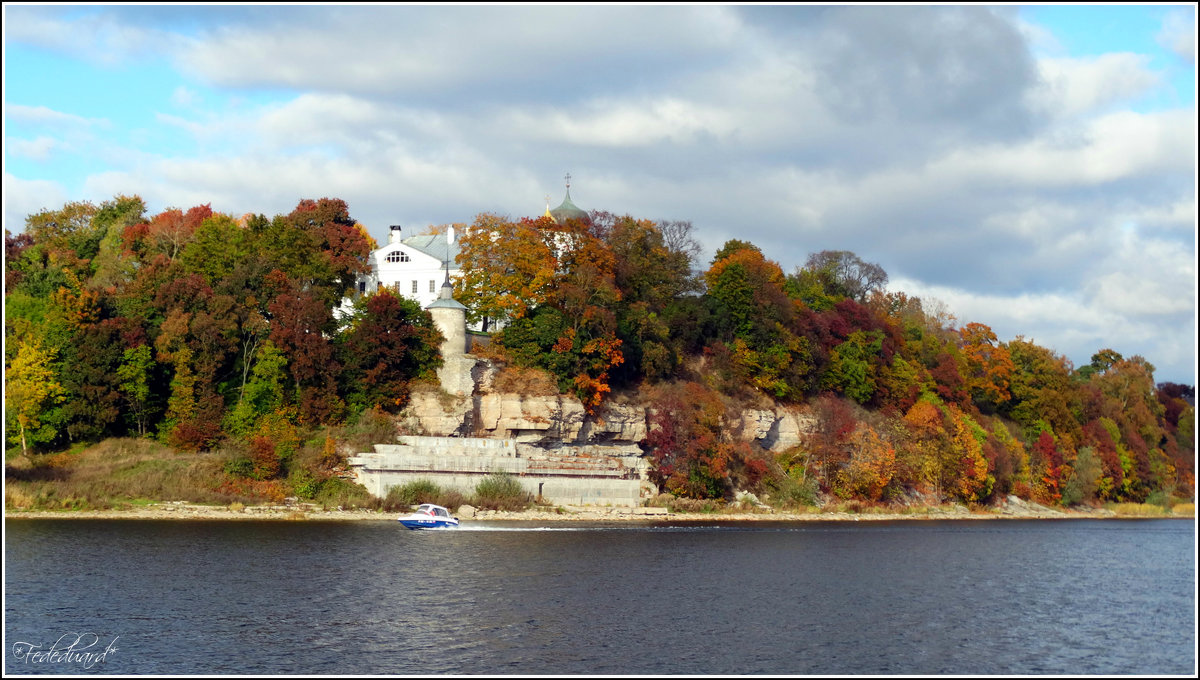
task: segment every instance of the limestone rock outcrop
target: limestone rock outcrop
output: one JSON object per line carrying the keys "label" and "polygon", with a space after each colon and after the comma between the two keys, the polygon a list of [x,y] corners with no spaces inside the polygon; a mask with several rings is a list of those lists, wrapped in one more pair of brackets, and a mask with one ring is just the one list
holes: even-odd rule
{"label": "limestone rock outcrop", "polygon": [[[635,446],[645,439],[651,427],[652,406],[612,403],[604,405],[596,414],[589,415],[579,400],[566,395],[538,396],[492,392],[477,392],[467,397],[432,391],[415,392],[400,419],[401,428],[414,434],[445,437],[460,436],[512,439],[518,443],[550,448],[590,445]],[[729,426],[735,436],[776,452],[795,446],[815,425],[815,419],[801,410],[777,409],[746,409]]]}

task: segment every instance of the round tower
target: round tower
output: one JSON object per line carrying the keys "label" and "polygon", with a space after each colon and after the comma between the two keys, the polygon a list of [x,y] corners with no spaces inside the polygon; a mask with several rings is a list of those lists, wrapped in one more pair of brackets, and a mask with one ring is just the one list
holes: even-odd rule
{"label": "round tower", "polygon": [[445,360],[463,355],[469,352],[466,324],[466,307],[454,299],[452,288],[448,277],[440,289],[439,298],[426,307],[430,314],[435,325],[445,338],[440,348],[442,355]]}

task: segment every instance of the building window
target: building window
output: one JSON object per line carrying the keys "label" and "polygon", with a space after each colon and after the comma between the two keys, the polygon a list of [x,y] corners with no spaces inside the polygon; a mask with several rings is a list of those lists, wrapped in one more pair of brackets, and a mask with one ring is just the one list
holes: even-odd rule
{"label": "building window", "polygon": [[411,261],[408,255],[402,251],[394,251],[386,254],[385,260],[390,263],[403,262]]}
{"label": "building window", "polygon": [[366,281],[358,281],[358,291],[360,295],[365,294],[366,290]]}
{"label": "building window", "polygon": [[429,283],[429,292],[431,293],[435,293],[436,291],[436,280],[430,280]]}
{"label": "building window", "polygon": [[417,294],[418,292],[418,282],[414,280],[411,284],[411,290],[412,294]]}

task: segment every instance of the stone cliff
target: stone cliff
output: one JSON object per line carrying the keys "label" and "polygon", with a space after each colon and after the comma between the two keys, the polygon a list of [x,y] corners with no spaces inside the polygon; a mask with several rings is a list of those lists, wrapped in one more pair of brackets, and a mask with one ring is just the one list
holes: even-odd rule
{"label": "stone cliff", "polygon": [[[464,395],[451,395],[444,391],[418,391],[413,394],[408,408],[400,415],[400,426],[410,434],[443,437],[478,437],[515,440],[518,445],[543,449],[586,448],[596,451],[598,447],[623,455],[641,455],[639,442],[645,438],[651,425],[652,405],[607,403],[595,415],[589,415],[579,400],[567,395],[536,396],[492,391],[486,375],[476,374],[476,390]],[[800,443],[802,437],[814,427],[816,421],[802,409],[746,409],[728,427],[736,436],[776,452],[785,450]]]}

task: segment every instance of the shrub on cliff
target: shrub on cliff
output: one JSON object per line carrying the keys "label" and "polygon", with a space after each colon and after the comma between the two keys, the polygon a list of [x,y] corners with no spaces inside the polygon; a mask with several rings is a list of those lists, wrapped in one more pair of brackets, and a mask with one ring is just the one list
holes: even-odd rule
{"label": "shrub on cliff", "polygon": [[498,473],[489,476],[480,481],[476,487],[474,500],[472,504],[479,508],[497,510],[523,510],[530,506],[534,500],[531,495],[522,488],[518,480],[505,473]]}

